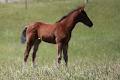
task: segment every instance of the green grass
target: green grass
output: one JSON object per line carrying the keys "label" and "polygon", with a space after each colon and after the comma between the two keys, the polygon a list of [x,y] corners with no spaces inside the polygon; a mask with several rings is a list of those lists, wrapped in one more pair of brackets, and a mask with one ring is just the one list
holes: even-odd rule
{"label": "green grass", "polygon": [[120,26],[119,28],[120,22],[120,4],[119,6],[120,1],[118,0],[90,0],[85,9],[88,15],[93,22],[94,24],[93,28],[89,28],[82,24],[81,23],[77,24],[72,34],[72,38],[69,44],[69,62],[68,67],[67,69],[64,65],[64,61],[62,61],[61,67],[58,69],[54,67],[56,58],[56,49],[54,45],[42,42],[37,53],[37,59],[36,57],[37,66],[35,69],[31,67],[31,54],[30,54],[28,62],[27,69],[23,70],[22,71],[23,58],[23,54],[25,49],[25,45],[20,44],[20,36],[22,29],[23,31],[24,26],[31,22],[40,21],[51,23],[55,22],[63,16],[78,6],[79,6],[82,1],[76,0],[43,0],[41,1],[35,0],[39,2],[38,3],[34,2],[29,4],[27,11],[24,7],[24,4],[20,3],[14,4],[0,4],[0,80],[120,80],[120,46]]}

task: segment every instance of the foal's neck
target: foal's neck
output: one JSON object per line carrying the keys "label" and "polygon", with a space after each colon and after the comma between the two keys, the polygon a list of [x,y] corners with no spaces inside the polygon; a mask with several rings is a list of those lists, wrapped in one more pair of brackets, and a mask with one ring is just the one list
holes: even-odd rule
{"label": "foal's neck", "polygon": [[73,31],[71,30],[73,30],[75,26],[78,22],[76,19],[78,15],[78,14],[75,13],[77,12],[74,12],[68,16],[59,23],[63,25],[65,25],[61,27],[65,27],[66,31],[71,32]]}

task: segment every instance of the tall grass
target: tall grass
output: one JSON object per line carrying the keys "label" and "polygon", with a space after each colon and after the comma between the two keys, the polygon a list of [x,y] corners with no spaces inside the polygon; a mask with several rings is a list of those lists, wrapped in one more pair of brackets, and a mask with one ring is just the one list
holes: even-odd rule
{"label": "tall grass", "polygon": [[82,1],[76,0],[55,0],[41,1],[41,0],[36,3],[37,2],[29,3],[27,11],[24,7],[24,4],[20,3],[14,4],[0,4],[0,58],[0,80],[119,80],[120,78],[120,71],[119,73],[120,65],[119,60],[120,56],[120,30],[119,24],[120,18],[120,9],[119,0],[105,0],[107,1],[101,0],[92,0],[87,4],[85,9],[88,15],[93,22],[94,24],[93,28],[89,28],[82,24],[77,24],[72,34],[72,38],[69,45],[69,64],[68,68],[65,67],[63,61],[59,69],[55,67],[56,53],[56,49],[53,44],[49,44],[42,42],[37,53],[37,57],[36,61],[37,63],[37,67],[32,69],[31,64],[31,54],[30,54],[27,66],[27,68],[23,70],[22,66],[23,60],[23,54],[25,49],[25,45],[20,44],[20,40],[19,40],[21,32],[26,24],[36,21],[41,21],[50,23],[54,23],[55,22],[63,16],[78,6],[79,6]]}
{"label": "tall grass", "polygon": [[[119,60],[114,62],[115,61],[103,61],[103,60],[95,62],[96,61],[92,61],[86,58],[82,59],[79,59],[79,58],[73,62],[72,62],[69,64],[71,65],[66,68],[63,64],[58,68],[57,69],[54,65],[50,66],[48,65],[49,63],[47,65],[41,66],[40,65],[35,68],[34,68],[29,65],[24,69],[23,69],[21,65],[20,66],[21,61],[20,59],[16,59],[16,61],[12,60],[10,61],[7,62],[1,65],[0,70],[0,77],[1,75],[0,79],[3,80],[119,80],[120,78],[120,74],[119,69],[120,71],[120,65]],[[12,61],[12,65],[11,62],[11,61]]]}

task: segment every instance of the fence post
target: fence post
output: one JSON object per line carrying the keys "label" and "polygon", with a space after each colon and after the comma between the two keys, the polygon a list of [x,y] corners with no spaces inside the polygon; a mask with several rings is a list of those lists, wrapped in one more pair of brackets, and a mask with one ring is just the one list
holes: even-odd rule
{"label": "fence post", "polygon": [[29,1],[25,0],[25,9],[28,9],[28,2]]}
{"label": "fence post", "polygon": [[5,0],[5,3],[8,3],[8,0]]}
{"label": "fence post", "polygon": [[86,5],[88,2],[88,0],[84,0],[85,2]]}

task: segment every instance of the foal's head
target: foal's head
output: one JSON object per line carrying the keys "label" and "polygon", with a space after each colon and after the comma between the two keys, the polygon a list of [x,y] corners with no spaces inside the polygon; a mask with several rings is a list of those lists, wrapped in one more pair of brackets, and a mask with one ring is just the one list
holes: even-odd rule
{"label": "foal's head", "polygon": [[92,21],[91,21],[84,10],[84,7],[80,7],[78,10],[78,14],[77,19],[78,22],[81,22],[86,25],[90,27],[94,26],[93,25]]}

